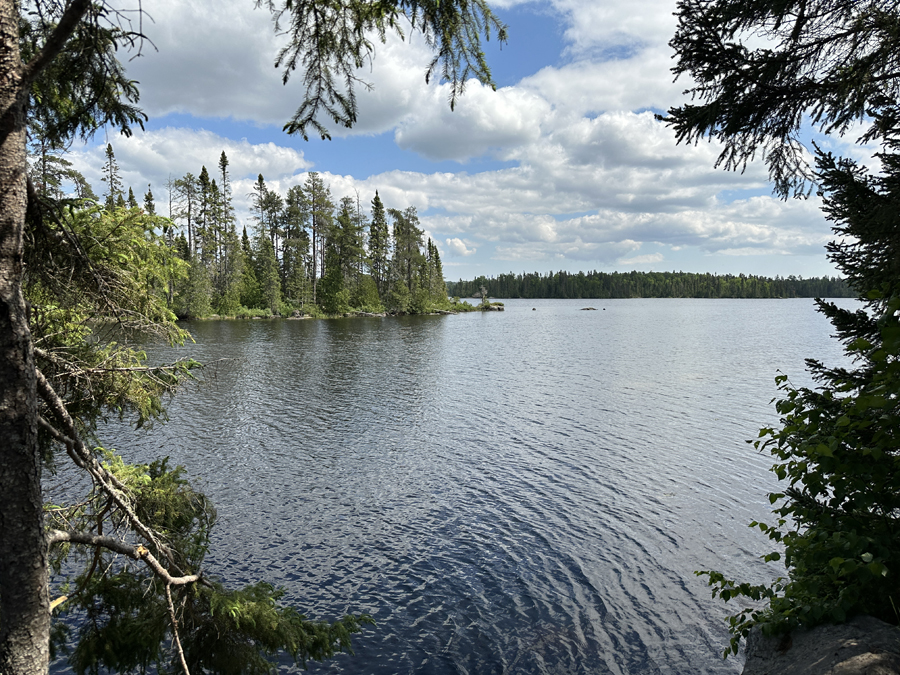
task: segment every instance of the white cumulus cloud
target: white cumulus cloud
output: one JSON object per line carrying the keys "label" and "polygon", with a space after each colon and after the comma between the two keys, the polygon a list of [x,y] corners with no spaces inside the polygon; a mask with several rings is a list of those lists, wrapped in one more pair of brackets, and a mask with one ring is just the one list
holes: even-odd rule
{"label": "white cumulus cloud", "polygon": [[468,248],[465,242],[457,237],[453,238],[447,238],[445,241],[448,251],[451,256],[462,257],[469,256],[477,252],[476,247]]}

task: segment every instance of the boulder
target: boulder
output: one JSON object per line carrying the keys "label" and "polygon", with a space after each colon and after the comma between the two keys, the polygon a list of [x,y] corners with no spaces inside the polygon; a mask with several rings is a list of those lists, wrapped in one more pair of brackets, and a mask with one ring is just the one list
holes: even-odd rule
{"label": "boulder", "polygon": [[768,637],[762,635],[758,628],[751,632],[745,649],[747,656],[742,675],[895,675],[900,673],[900,628],[869,616],[860,616],[844,624],[819,626],[811,629],[797,630],[785,635]]}

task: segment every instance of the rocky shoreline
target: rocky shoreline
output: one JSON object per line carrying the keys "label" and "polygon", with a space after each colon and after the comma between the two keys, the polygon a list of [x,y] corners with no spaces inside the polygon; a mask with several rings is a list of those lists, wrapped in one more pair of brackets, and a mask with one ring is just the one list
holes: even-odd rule
{"label": "rocky shoreline", "polygon": [[762,635],[758,628],[751,632],[745,650],[747,656],[742,675],[897,675],[900,671],[900,627],[886,623],[870,616],[860,616],[844,624],[819,626],[811,629],[797,630],[785,635],[768,637]]}

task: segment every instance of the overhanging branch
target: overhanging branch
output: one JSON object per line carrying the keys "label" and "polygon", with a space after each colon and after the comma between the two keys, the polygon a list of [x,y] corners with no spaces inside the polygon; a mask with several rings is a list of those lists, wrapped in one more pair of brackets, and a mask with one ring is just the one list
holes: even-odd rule
{"label": "overhanging branch", "polygon": [[45,67],[60,53],[91,5],[91,0],[74,0],[65,11],[56,27],[48,38],[40,52],[21,68],[21,86],[23,91],[27,92],[34,81]]}
{"label": "overhanging branch", "polygon": [[168,585],[176,586],[199,582],[202,578],[201,574],[186,575],[174,577],[161,564],[144,545],[131,545],[112,537],[81,532],[71,531],[51,530],[48,534],[48,544],[52,545],[65,542],[103,548],[144,562],[154,573]]}
{"label": "overhanging branch", "polygon": [[126,497],[127,487],[112,474],[101,466],[93,454],[80,439],[74,422],[66,409],[64,404],[41,371],[35,367],[38,394],[50,409],[72,443],[66,443],[67,450],[81,460],[85,468],[101,488],[124,514],[135,531],[162,552],[173,562],[169,548],[160,541],[159,535],[143,523],[134,512]]}

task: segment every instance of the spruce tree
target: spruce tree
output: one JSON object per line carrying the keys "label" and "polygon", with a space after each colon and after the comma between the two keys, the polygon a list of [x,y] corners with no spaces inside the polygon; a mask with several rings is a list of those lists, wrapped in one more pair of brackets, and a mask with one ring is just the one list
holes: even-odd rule
{"label": "spruce tree", "polygon": [[393,220],[393,253],[392,266],[395,277],[400,277],[408,290],[412,290],[414,277],[418,275],[419,265],[424,258],[421,251],[423,230],[418,227],[419,222],[415,206],[411,206],[403,211],[390,208],[389,213]]}
{"label": "spruce tree", "polygon": [[194,254],[198,249],[197,236],[195,225],[197,213],[198,191],[197,180],[193,174],[189,172],[174,182],[175,194],[177,206],[173,219],[183,220],[185,224],[186,237],[190,251]]}
{"label": "spruce tree", "polygon": [[317,280],[323,275],[325,264],[324,247],[327,234],[331,228],[334,215],[334,205],[332,201],[330,191],[317,172],[310,172],[303,186],[304,202],[307,210],[311,244],[310,269],[310,274],[313,290],[313,302],[317,304]]}
{"label": "spruce tree", "polygon": [[284,217],[284,230],[285,236],[283,244],[282,266],[284,295],[287,300],[298,307],[312,302],[312,287],[309,279],[310,255],[309,251],[310,243],[309,233],[307,232],[309,212],[307,208],[302,186],[290,187],[285,198]]}
{"label": "spruce tree", "polygon": [[260,233],[257,238],[255,255],[256,271],[256,279],[259,285],[259,291],[265,308],[275,315],[280,314],[281,294],[281,287],[280,276],[274,248],[270,239],[266,234]]}
{"label": "spruce tree", "polygon": [[150,215],[156,215],[156,209],[155,205],[154,198],[150,184],[148,184],[148,189],[144,196],[144,205],[143,207],[145,212]]}
{"label": "spruce tree", "polygon": [[107,188],[106,193],[105,202],[107,210],[112,210],[117,206],[117,202],[123,206],[122,195],[122,185],[119,173],[119,168],[115,158],[114,151],[112,145],[108,144],[105,152],[106,160],[104,166],[102,181],[106,183]]}
{"label": "spruce tree", "polygon": [[221,153],[218,164],[220,183],[221,217],[222,223],[225,229],[229,231],[233,231],[234,217],[234,209],[232,201],[230,174],[228,170],[229,161],[224,150]]}
{"label": "spruce tree", "polygon": [[429,301],[432,306],[438,308],[446,308],[449,304],[447,289],[443,275],[442,264],[437,246],[429,238],[427,242],[427,272]]}
{"label": "spruce tree", "polygon": [[388,289],[390,250],[390,238],[385,209],[377,191],[372,203],[371,220],[369,227],[368,246],[368,256],[370,273],[376,284],[379,296],[384,297]]}
{"label": "spruce tree", "polygon": [[[84,177],[76,170],[72,168],[72,164],[63,154],[64,149],[46,132],[46,125],[33,117],[29,122],[28,149],[29,176],[37,193],[43,196],[58,199],[63,199],[63,185],[67,182],[74,182],[77,193],[80,185],[87,185]],[[79,198],[85,198],[89,195],[77,194]]]}
{"label": "spruce tree", "polygon": [[[715,0],[708,2],[679,2],[679,30],[671,44],[678,53],[677,73],[692,74],[697,85],[690,91],[701,101],[670,110],[669,120],[681,140],[719,139],[724,149],[718,161],[727,168],[742,168],[758,152],[766,159],[777,191],[783,196],[806,193],[813,182],[819,184],[825,212],[839,238],[827,248],[831,258],[866,304],[866,310],[849,311],[821,301],[818,306],[831,320],[854,365],[839,369],[814,361],[807,362],[818,387],[794,387],[784,374],[776,378],[784,397],[775,404],[781,418],[779,425],[762,429],[755,447],[772,452],[781,489],[769,496],[778,520],[772,524],[754,523],[780,547],[764,559],[785,561],[788,576],[769,585],[738,583],[717,572],[706,572],[715,594],[726,600],[742,596],[767,605],[747,608],[730,618],[733,638],[729,651],[736,653],[739,639],[758,623],[767,632],[842,620],[864,612],[897,623],[900,513],[900,287],[897,215],[900,204],[900,76],[895,65],[900,41],[900,7],[895,3],[824,0]],[[818,152],[815,171],[807,167],[800,138],[809,122],[823,134],[841,134],[861,121],[868,126],[861,140],[882,142],[881,173],[872,175],[853,161]]]}
{"label": "spruce tree", "polygon": [[260,290],[260,286],[256,274],[256,260],[251,242],[247,232],[246,227],[242,229],[241,246],[241,251],[244,267],[242,278],[242,284],[240,292],[241,303],[244,307],[251,308],[260,308],[264,305]]}

